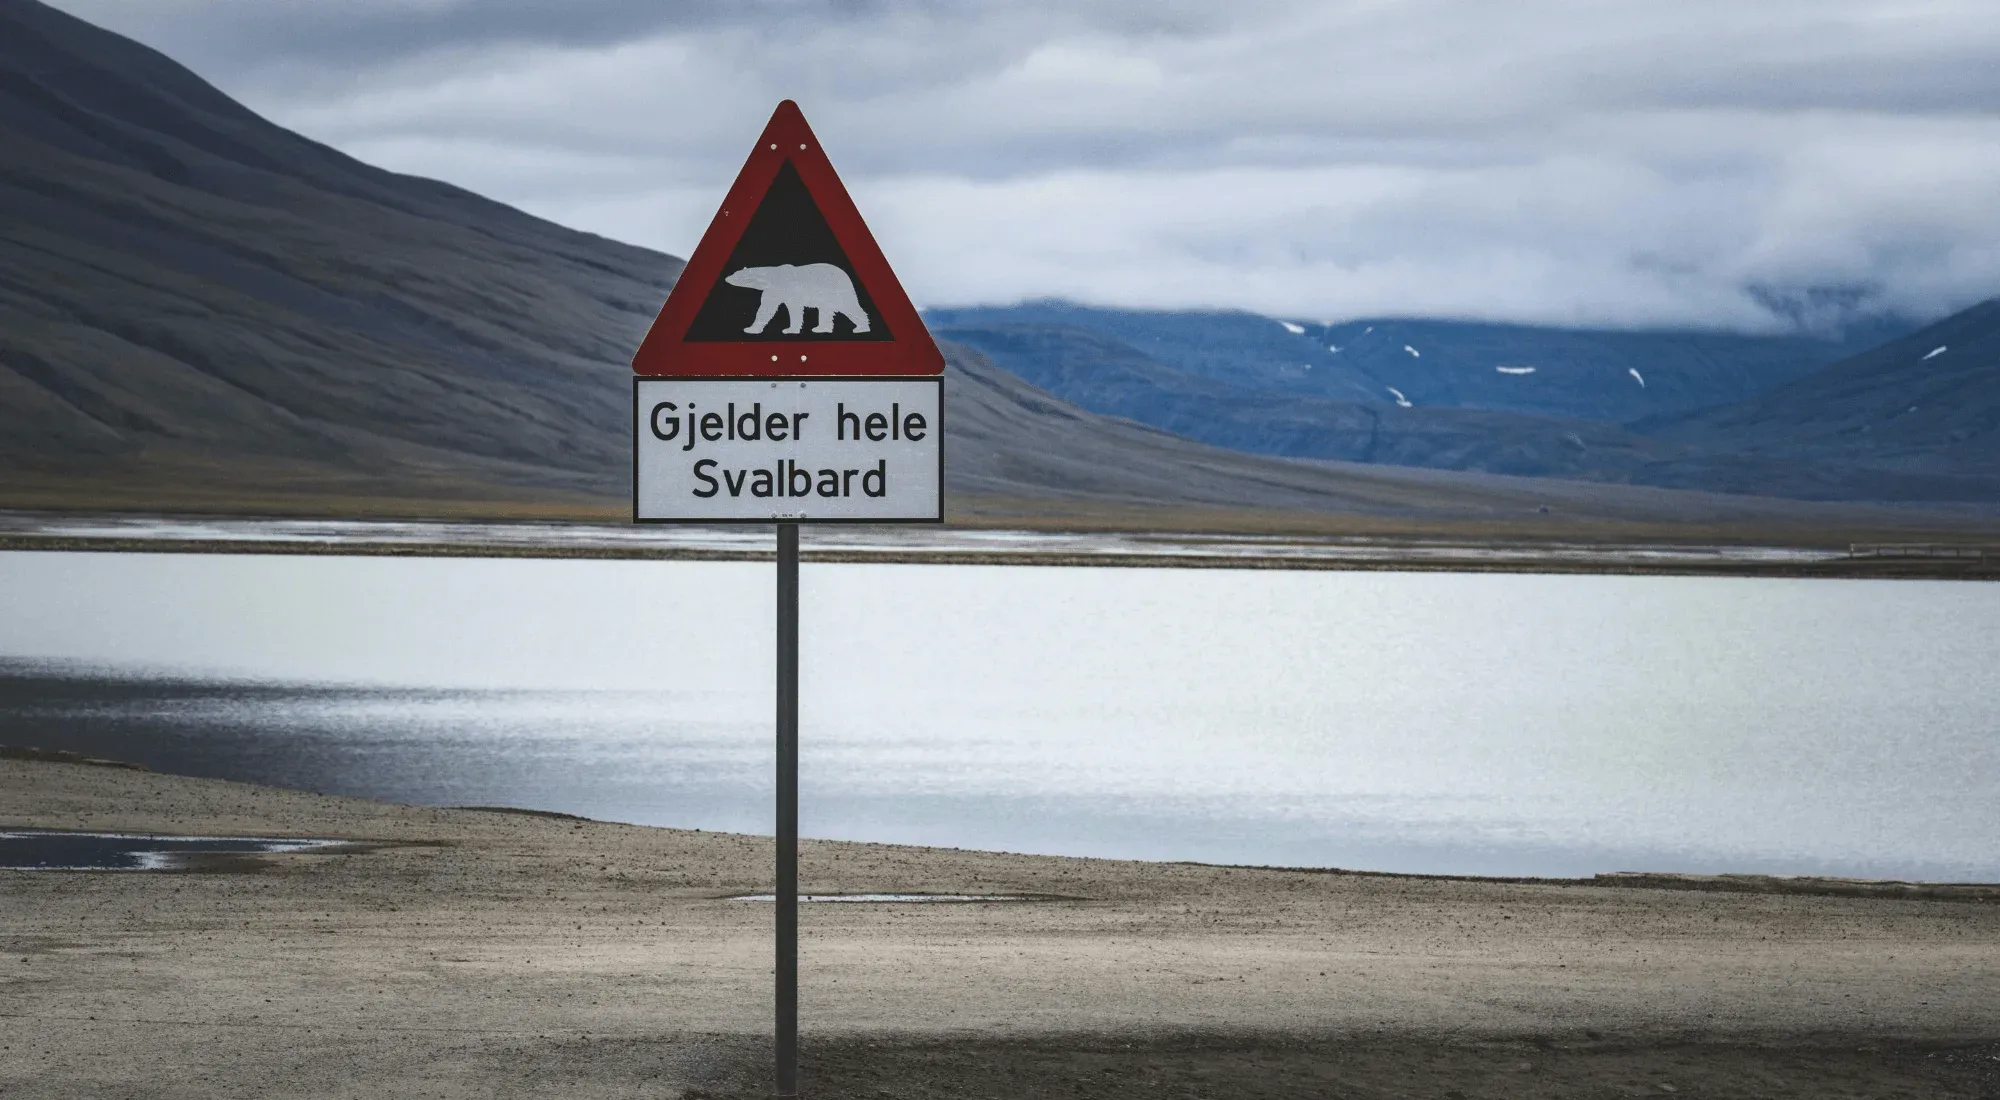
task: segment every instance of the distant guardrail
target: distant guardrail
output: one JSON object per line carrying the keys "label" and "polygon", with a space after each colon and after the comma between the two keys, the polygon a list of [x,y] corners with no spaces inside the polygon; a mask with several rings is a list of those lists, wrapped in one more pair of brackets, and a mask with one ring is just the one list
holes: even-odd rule
{"label": "distant guardrail", "polygon": [[2000,562],[2000,546],[1899,543],[1858,543],[1850,545],[1848,557],[1855,559],[1898,559],[1986,561]]}

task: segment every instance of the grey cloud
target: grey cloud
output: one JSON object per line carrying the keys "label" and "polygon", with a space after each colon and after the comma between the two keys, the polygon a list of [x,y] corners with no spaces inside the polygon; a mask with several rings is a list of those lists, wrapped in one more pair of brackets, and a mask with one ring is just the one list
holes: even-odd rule
{"label": "grey cloud", "polygon": [[[966,3],[882,0],[336,0],[56,0],[66,11],[136,36],[206,70],[220,71],[225,77],[282,63],[301,62],[335,68],[384,65],[435,52],[458,53],[490,46],[601,46],[664,32],[693,34],[746,30],[775,42],[814,26],[868,24],[892,29],[919,21],[961,25],[985,23],[995,13],[1020,10],[1004,0]],[[1215,6],[1189,2],[1131,3],[1072,4],[1035,17],[1043,26],[1088,25],[1128,34],[1195,33],[1214,24]]]}
{"label": "grey cloud", "polygon": [[2000,64],[2000,7],[1939,0],[1509,0],[1150,2],[1083,0],[1036,9],[1017,2],[688,2],[477,0],[62,0],[63,6],[163,47],[277,120],[393,168],[443,177],[580,227],[685,254],[775,100],[800,98],[914,292],[935,303],[1056,295],[1136,305],[1223,305],[1318,317],[1391,312],[1617,324],[1701,323],[1756,329],[1867,308],[1931,315],[2000,292]]}
{"label": "grey cloud", "polygon": [[711,0],[665,3],[654,0],[468,0],[464,2],[413,0],[65,0],[58,5],[81,17],[130,33],[190,64],[225,79],[277,63],[302,61],[332,68],[381,65],[440,50],[457,52],[510,43],[574,46],[604,45],[663,30],[707,26],[728,18],[751,18],[767,5]]}

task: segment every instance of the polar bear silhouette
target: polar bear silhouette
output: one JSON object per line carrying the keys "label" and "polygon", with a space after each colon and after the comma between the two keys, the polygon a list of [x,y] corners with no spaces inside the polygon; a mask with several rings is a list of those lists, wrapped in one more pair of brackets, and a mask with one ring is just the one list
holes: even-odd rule
{"label": "polar bear silhouette", "polygon": [[781,307],[787,309],[789,325],[782,332],[797,335],[801,330],[805,310],[817,310],[820,319],[812,331],[816,333],[833,333],[835,314],[849,318],[855,333],[867,333],[871,330],[870,320],[860,305],[851,279],[845,271],[833,264],[816,263],[804,265],[781,265],[742,268],[724,278],[729,285],[763,291],[755,319],[743,331],[748,334],[762,334]]}

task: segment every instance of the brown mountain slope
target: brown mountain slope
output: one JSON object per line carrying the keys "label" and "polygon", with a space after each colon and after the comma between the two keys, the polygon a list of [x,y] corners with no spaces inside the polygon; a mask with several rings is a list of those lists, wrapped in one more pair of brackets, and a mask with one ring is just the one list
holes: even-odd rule
{"label": "brown mountain slope", "polygon": [[[629,499],[628,358],[680,268],[679,259],[565,229],[450,186],[375,169],[263,120],[164,56],[30,0],[0,0],[0,506],[344,514],[622,515]],[[968,349],[950,352],[948,477],[953,513],[1043,522],[1123,522],[1198,526],[1516,524],[1547,530],[1543,509],[1589,522],[1707,524],[1767,513],[1754,501],[1258,457],[1210,447],[1075,408],[1025,384]],[[1779,515],[1847,524],[1862,512],[1769,506]]]}

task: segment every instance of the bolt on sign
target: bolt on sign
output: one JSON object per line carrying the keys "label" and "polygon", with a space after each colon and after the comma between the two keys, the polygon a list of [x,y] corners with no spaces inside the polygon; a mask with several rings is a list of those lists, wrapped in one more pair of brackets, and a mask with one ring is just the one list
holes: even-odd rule
{"label": "bolt on sign", "polygon": [[943,359],[797,106],[787,100],[778,106],[634,358],[634,517],[637,522],[942,521]]}

